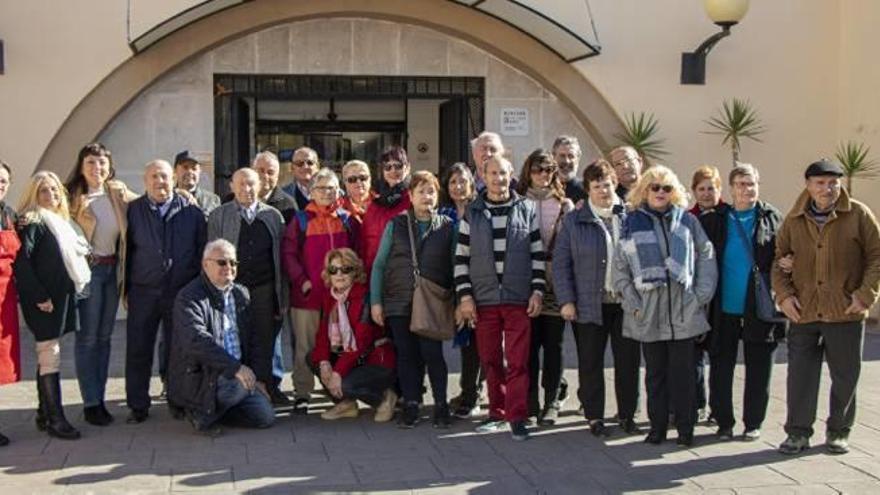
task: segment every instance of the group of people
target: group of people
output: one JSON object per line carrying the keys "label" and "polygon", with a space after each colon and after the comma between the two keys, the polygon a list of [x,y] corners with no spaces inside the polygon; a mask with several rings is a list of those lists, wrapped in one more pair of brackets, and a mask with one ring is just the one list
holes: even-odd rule
{"label": "group of people", "polygon": [[[147,421],[151,404],[149,389],[158,335],[159,370],[172,414],[205,434],[218,435],[221,423],[263,428],[274,424],[274,406],[292,406],[293,413],[308,413],[317,380],[335,405],[320,414],[325,421],[358,416],[360,401],[375,408],[374,419],[412,429],[421,421],[426,374],[433,398],[432,423],[436,429],[479,414],[484,387],[490,407],[477,432],[510,431],[514,440],[527,440],[530,427],[555,425],[568,392],[561,353],[566,327],[574,333],[578,359],[578,399],[592,435],[607,437],[604,356],[610,340],[617,408],[613,420],[624,434],[638,434],[640,367],[644,356],[649,427],[646,443],[663,443],[672,424],[680,445],[691,446],[697,421],[714,421],[720,441],[734,438],[733,379],[740,339],[744,349],[745,375],[741,439],[759,439],[767,408],[775,350],[784,338],[788,343],[788,415],[782,453],[796,453],[810,447],[823,357],[830,367],[833,384],[825,444],[832,453],[846,453],[854,416],[865,319],[880,290],[880,229],[871,211],[841,188],[841,166],[823,159],[806,167],[804,191],[787,217],[759,197],[760,172],[751,164],[737,163],[728,175],[729,201],[722,200],[722,178],[716,167],[702,166],[694,173],[690,192],[669,167],[647,164],[632,147],[619,147],[580,170],[581,149],[576,137],[559,136],[549,150],[537,149],[526,158],[517,179],[499,134],[484,132],[472,141],[474,168],[457,162],[440,178],[427,171],[412,171],[404,148],[392,145],[378,157],[375,182],[368,164],[354,159],[338,173],[321,167],[317,152],[304,146],[293,153],[291,183],[281,186],[279,158],[266,150],[232,176],[230,196],[222,199],[200,187],[199,158],[184,150],[170,163],[157,159],[144,166],[144,194],[138,197],[114,177],[111,152],[97,142],[83,147],[68,185],[49,171],[35,173],[17,211],[4,204],[0,221],[0,320],[4,336],[18,334],[16,299],[36,340],[38,394],[37,427],[58,438],[75,439],[81,435],[64,417],[59,380],[60,343],[64,334],[76,330],[75,357],[86,422],[104,427],[115,420],[104,404],[112,331],[120,298],[128,307],[125,376],[128,423]],[[454,345],[461,354],[460,395],[450,400],[443,339],[416,330],[414,313],[428,306],[447,307],[454,317]],[[293,355],[293,402],[281,390],[281,331],[290,332]],[[1,381],[16,381],[20,375],[17,340],[4,339]],[[0,163],[0,199],[11,181],[10,167]],[[705,356],[711,367],[706,391]]]}

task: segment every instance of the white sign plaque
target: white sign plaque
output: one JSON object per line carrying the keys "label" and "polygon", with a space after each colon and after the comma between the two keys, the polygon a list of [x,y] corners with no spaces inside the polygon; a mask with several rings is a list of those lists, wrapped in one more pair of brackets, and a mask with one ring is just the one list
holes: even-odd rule
{"label": "white sign plaque", "polygon": [[501,108],[500,124],[501,134],[507,136],[529,136],[529,110],[526,108]]}

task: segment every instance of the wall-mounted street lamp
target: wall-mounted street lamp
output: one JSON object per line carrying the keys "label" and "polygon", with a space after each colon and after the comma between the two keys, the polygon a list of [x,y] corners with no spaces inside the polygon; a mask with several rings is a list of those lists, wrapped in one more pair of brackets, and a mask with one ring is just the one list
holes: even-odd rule
{"label": "wall-mounted street lamp", "polygon": [[703,41],[695,51],[690,53],[682,53],[681,77],[680,84],[705,84],[705,72],[706,58],[711,49],[722,39],[730,35],[730,29],[744,17],[749,7],[749,0],[704,0],[704,7],[709,17],[716,25],[720,26],[722,30]]}

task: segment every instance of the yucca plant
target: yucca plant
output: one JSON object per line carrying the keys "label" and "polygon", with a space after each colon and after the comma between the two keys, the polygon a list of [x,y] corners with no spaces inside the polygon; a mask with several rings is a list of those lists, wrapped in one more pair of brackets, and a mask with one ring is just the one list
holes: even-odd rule
{"label": "yucca plant", "polygon": [[643,160],[654,159],[658,159],[669,152],[664,148],[665,139],[656,137],[659,131],[659,125],[658,121],[653,114],[648,114],[644,112],[632,113],[626,115],[624,121],[624,132],[614,135],[621,145],[629,145],[636,150]]}
{"label": "yucca plant", "polygon": [[704,133],[723,136],[722,145],[729,145],[732,153],[732,158],[734,165],[739,162],[742,140],[748,139],[758,142],[762,142],[759,136],[767,130],[749,100],[733,99],[723,101],[722,108],[717,111],[718,115],[712,117],[705,121],[711,128]]}
{"label": "yucca plant", "polygon": [[876,160],[869,158],[870,147],[861,142],[849,141],[839,144],[835,157],[840,163],[844,170],[847,191],[852,195],[853,191],[852,183],[854,178],[873,179],[880,176],[880,167]]}

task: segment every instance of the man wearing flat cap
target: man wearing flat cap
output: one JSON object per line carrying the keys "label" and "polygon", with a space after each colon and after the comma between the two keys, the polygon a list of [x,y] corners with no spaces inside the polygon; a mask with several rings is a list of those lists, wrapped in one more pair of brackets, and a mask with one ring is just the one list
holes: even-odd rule
{"label": "man wearing flat cap", "polygon": [[827,361],[831,377],[830,409],[826,424],[826,449],[833,454],[843,454],[849,451],[848,438],[855,419],[856,405],[856,389],[860,372],[865,325],[868,309],[876,302],[880,288],[880,227],[874,215],[867,206],[851,197],[841,184],[843,169],[837,164],[825,159],[810,164],[805,172],[806,187],[783,223],[776,240],[776,259],[772,271],[772,284],[777,302],[791,322],[788,340],[787,416],[785,427],[788,438],[778,447],[782,454],[795,454],[808,449],[816,415],[822,359]]}
{"label": "man wearing flat cap", "polygon": [[220,205],[220,199],[216,194],[199,187],[201,170],[201,166],[200,162],[196,156],[188,150],[184,150],[175,156],[174,167],[174,171],[176,182],[178,187],[189,192],[207,217],[213,209]]}

